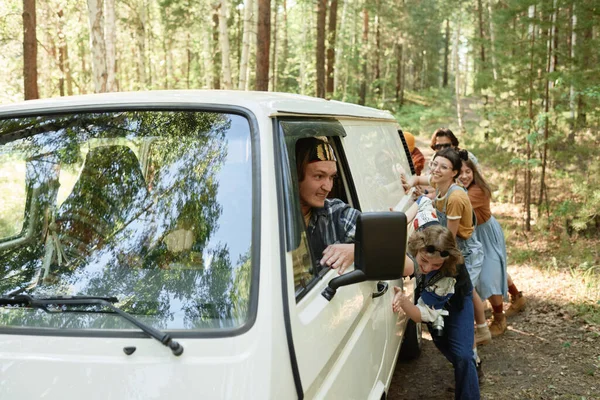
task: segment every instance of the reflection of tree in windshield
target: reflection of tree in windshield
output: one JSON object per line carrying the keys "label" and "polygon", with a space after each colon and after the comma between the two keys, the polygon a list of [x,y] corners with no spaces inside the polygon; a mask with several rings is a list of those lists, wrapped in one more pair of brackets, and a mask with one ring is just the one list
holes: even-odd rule
{"label": "reflection of tree in windshield", "polygon": [[[86,153],[78,180],[66,200],[55,210],[56,187],[49,178],[41,182],[43,189],[40,197],[45,216],[37,226],[37,239],[30,245],[0,250],[0,263],[5,269],[0,272],[0,289],[4,293],[25,287],[36,277],[37,286],[27,292],[36,296],[48,296],[60,294],[105,296],[118,295],[123,310],[152,318],[153,324],[167,329],[174,318],[179,318],[178,327],[234,326],[245,319],[249,294],[250,251],[232,266],[227,242],[209,245],[210,238],[219,228],[219,219],[223,211],[217,200],[220,182],[218,174],[227,159],[228,145],[227,133],[231,126],[230,116],[216,113],[168,112],[140,112],[71,115],[64,117],[22,119],[0,122],[0,145],[6,129],[23,138],[7,144],[14,150],[26,155],[28,160],[45,155],[54,170],[81,161],[81,152]],[[85,314],[69,318],[68,327],[83,327],[96,323]]]}

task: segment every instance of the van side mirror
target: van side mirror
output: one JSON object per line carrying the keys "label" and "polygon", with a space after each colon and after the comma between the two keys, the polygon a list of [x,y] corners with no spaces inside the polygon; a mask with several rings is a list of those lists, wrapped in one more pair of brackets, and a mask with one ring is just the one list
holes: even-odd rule
{"label": "van side mirror", "polygon": [[374,281],[399,279],[403,275],[407,238],[407,219],[405,214],[401,212],[374,212],[372,213],[363,213],[358,217],[355,240],[355,270],[332,279],[322,293],[327,300],[331,300],[336,292],[337,288],[369,280]]}

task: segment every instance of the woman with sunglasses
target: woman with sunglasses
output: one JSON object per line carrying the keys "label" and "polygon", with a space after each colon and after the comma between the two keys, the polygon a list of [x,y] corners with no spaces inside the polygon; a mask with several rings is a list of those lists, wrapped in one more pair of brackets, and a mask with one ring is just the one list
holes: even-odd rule
{"label": "woman with sunglasses", "polygon": [[413,304],[410,298],[404,295],[401,288],[394,287],[395,294],[392,305],[394,313],[402,311],[416,323],[427,322],[435,345],[452,364],[454,368],[455,383],[453,389],[455,393],[455,399],[480,399],[478,369],[476,362],[476,354],[472,351],[473,329],[472,285],[461,252],[457,247],[454,235],[446,228],[435,222],[429,221],[412,234],[408,242],[408,255],[406,256],[404,273],[406,276],[414,274],[417,278],[417,303]]}
{"label": "woman with sunglasses", "polygon": [[[476,234],[483,247],[485,256],[478,288],[479,293],[483,299],[489,299],[493,310],[493,318],[489,328],[493,337],[503,334],[507,328],[506,317],[521,311],[525,306],[526,300],[522,293],[517,288],[508,274],[507,269],[506,245],[502,228],[491,212],[490,204],[491,200],[491,189],[479,171],[477,160],[469,153],[468,159],[462,161],[461,173],[459,177],[461,184],[465,187],[477,218]],[[505,316],[503,310],[503,299],[507,294],[508,290],[511,295],[511,304]]]}
{"label": "woman with sunglasses", "polygon": [[[473,209],[465,189],[454,183],[461,171],[462,165],[462,159],[468,158],[468,152],[464,150],[457,151],[452,148],[445,148],[436,153],[430,165],[430,176],[410,177],[407,181],[407,186],[424,185],[429,184],[436,189],[433,201],[440,223],[445,226],[455,235],[457,244],[463,255],[465,264],[469,273],[473,286],[477,287],[484,257],[481,243],[477,240],[474,232],[475,224]],[[491,335],[485,317],[484,305],[475,289],[473,295],[474,314],[476,324],[475,345],[484,344],[491,342]]]}

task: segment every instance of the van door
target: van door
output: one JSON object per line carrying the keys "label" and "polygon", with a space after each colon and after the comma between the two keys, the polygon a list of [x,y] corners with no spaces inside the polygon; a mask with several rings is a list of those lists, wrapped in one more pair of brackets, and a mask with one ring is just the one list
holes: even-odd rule
{"label": "van door", "polygon": [[[418,208],[411,195],[404,192],[401,182],[400,175],[411,176],[410,161],[394,123],[374,123],[370,121],[341,121],[347,135],[344,139],[344,146],[350,170],[354,179],[355,187],[363,212],[374,211],[386,211],[391,208],[410,214],[409,210]],[[408,321],[406,315],[397,315],[390,310],[393,298],[393,286],[404,287],[406,293],[414,293],[414,279],[407,279],[403,280],[387,281],[390,289],[381,299],[386,306],[391,305],[385,311],[388,321],[388,344],[392,350],[386,352],[383,368],[392,373],[406,325]],[[412,221],[408,220],[407,237],[413,232]]]}
{"label": "van door", "polygon": [[[339,275],[336,270],[318,268],[307,237],[298,199],[298,182],[295,164],[295,143],[300,137],[315,136],[328,136],[336,145],[339,179],[344,189],[337,194],[353,206],[358,207],[354,190],[351,185],[352,178],[345,167],[342,139],[332,139],[332,135],[341,136],[345,134],[339,123],[332,120],[298,120],[282,120],[279,140],[285,139],[285,143],[280,143],[280,190],[286,216],[286,230],[285,269],[287,280],[283,282],[288,288],[288,308],[293,348],[292,360],[295,356],[296,379],[301,383],[302,395],[306,398],[331,398],[380,399],[385,389],[381,377],[390,373],[382,370],[388,335],[386,311],[391,310],[391,302],[383,304],[384,296],[375,297],[387,291],[375,282],[365,282],[340,288],[332,301],[327,301],[321,294],[330,280]],[[346,270],[353,270],[353,265]]]}

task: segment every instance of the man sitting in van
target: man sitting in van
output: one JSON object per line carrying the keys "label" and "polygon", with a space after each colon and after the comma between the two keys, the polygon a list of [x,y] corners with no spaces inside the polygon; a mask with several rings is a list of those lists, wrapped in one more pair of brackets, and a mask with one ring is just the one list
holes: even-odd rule
{"label": "man sitting in van", "polygon": [[323,267],[327,266],[336,269],[340,275],[354,262],[354,244],[357,218],[360,212],[339,199],[328,199],[327,197],[333,188],[334,180],[337,176],[337,160],[331,146],[325,137],[312,137],[299,140],[296,145],[296,159],[299,183],[299,193],[301,208],[313,254],[319,259],[319,264]]}

